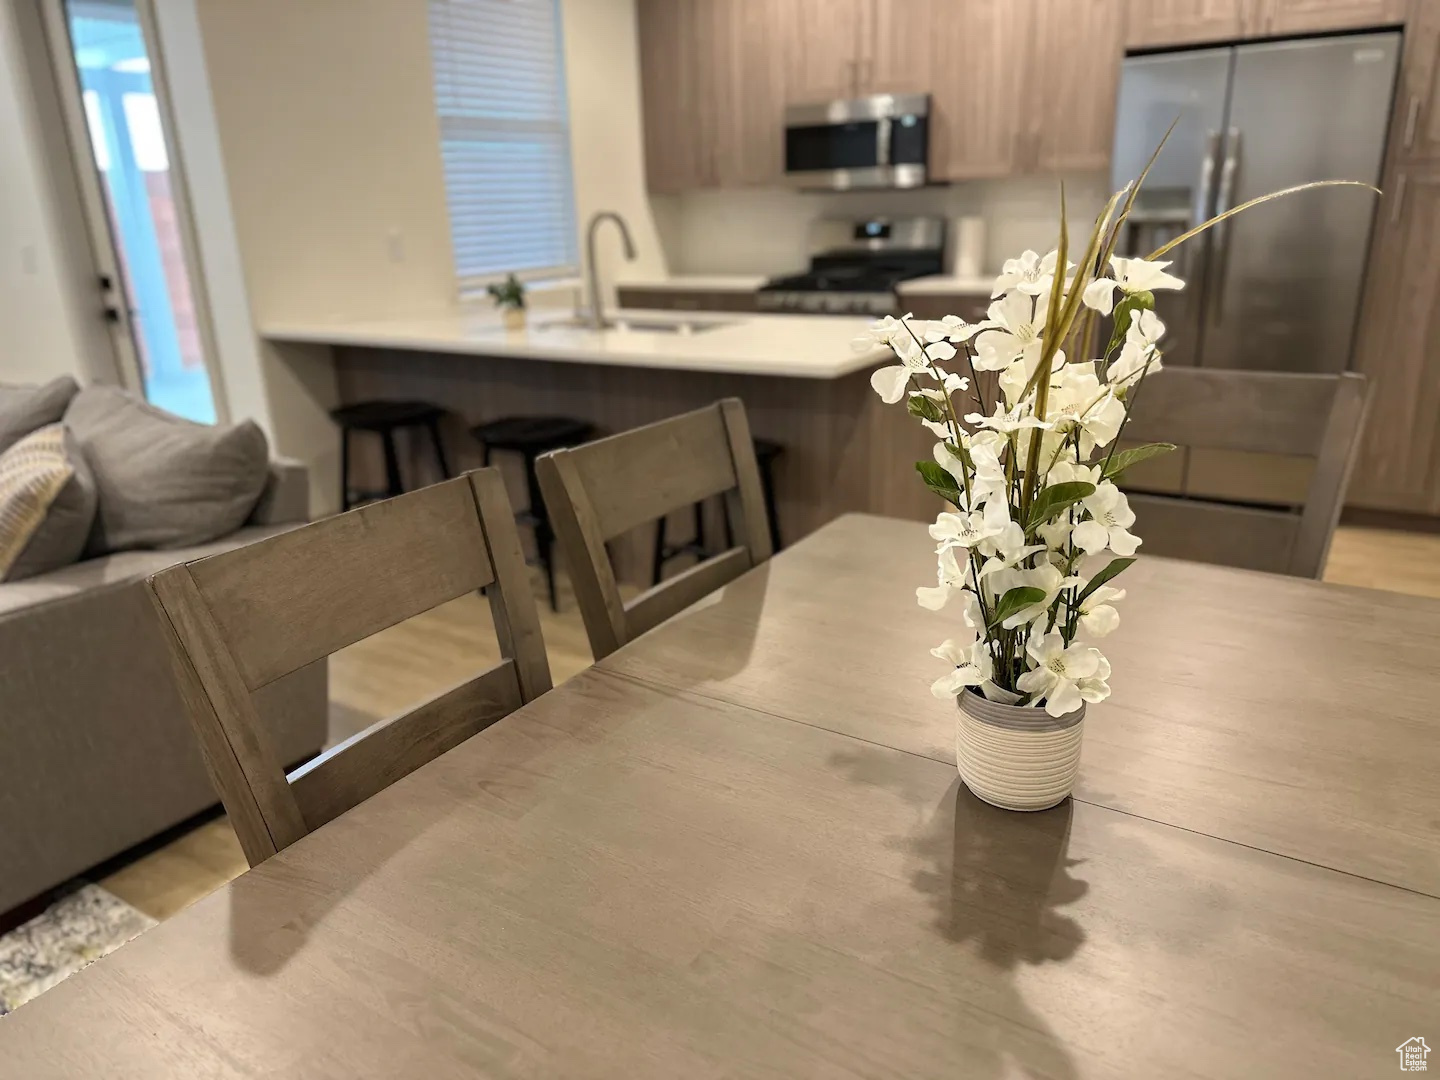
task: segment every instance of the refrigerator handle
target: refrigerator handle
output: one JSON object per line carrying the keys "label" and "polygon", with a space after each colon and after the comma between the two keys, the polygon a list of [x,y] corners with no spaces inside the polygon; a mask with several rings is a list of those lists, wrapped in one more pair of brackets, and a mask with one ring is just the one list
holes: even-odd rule
{"label": "refrigerator handle", "polygon": [[1207,219],[1209,208],[1211,204],[1216,165],[1220,150],[1220,134],[1212,129],[1206,136],[1206,148],[1202,160],[1199,178],[1195,194],[1194,217],[1192,225],[1198,225]]}
{"label": "refrigerator handle", "polygon": [[[1213,279],[1208,290],[1211,300],[1211,322],[1219,323],[1223,316],[1223,292],[1228,271],[1230,240],[1230,222],[1226,219],[1215,226],[1213,269]],[[1232,208],[1236,175],[1239,167],[1241,150],[1241,131],[1232,126],[1227,133],[1226,157],[1221,168],[1219,188],[1215,210],[1217,216],[1225,213]]]}

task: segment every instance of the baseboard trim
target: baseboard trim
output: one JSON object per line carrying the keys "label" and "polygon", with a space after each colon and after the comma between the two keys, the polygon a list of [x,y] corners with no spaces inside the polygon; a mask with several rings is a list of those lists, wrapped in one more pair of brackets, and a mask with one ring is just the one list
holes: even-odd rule
{"label": "baseboard trim", "polygon": [[1409,512],[1382,510],[1348,506],[1341,513],[1341,524],[1412,532],[1440,533],[1440,516]]}

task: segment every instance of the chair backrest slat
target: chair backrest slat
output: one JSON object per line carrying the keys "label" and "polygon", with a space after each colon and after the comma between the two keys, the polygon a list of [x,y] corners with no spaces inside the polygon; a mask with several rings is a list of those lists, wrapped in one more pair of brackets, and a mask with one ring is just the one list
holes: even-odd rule
{"label": "chair backrest slat", "polygon": [[483,674],[431,699],[403,716],[381,721],[295,770],[288,779],[307,828],[312,831],[510,713],[523,704],[514,661],[506,659]]}
{"label": "chair backrest slat", "polygon": [[[666,420],[632,432],[586,444],[573,458],[580,483],[592,494],[592,506],[602,538],[608,540],[670,511],[709,498],[736,487],[734,463],[721,411],[712,407]],[[615,482],[627,477],[639,482]]]}
{"label": "chair backrest slat", "polygon": [[1130,497],[1146,552],[1319,578],[1341,509],[1362,432],[1367,398],[1365,377],[1356,374],[1326,375],[1174,368],[1152,375],[1142,384],[1124,433],[1128,442],[1166,441],[1189,448],[1303,456],[1316,459],[1304,504],[1299,513],[1239,506],[1194,498],[1134,494]]}
{"label": "chair backrest slat", "polygon": [[[771,556],[771,543],[760,477],[744,407],[737,399],[725,399],[715,405],[575,448],[547,453],[537,461],[537,472],[547,508],[565,555],[593,653],[598,659]],[[737,546],[661,584],[627,605],[622,601],[605,541],[629,530],[716,495],[724,495]]]}
{"label": "chair backrest slat", "polygon": [[475,503],[468,481],[459,480],[412,492],[330,518],[322,529],[301,528],[192,564],[191,572],[248,687],[253,690],[388,627],[490,583],[494,573],[477,524]]}
{"label": "chair backrest slat", "polygon": [[[259,543],[163,571],[149,581],[182,695],[206,763],[252,866],[550,688],[550,674],[512,512],[497,470],[489,469],[321,521]],[[273,680],[404,619],[487,585],[503,662],[398,718],[380,723],[286,776],[254,705],[253,694]]]}
{"label": "chair backrest slat", "polygon": [[1177,367],[1166,369],[1147,378],[1138,390],[1137,407],[1126,425],[1125,438],[1142,442],[1167,441],[1183,446],[1317,457],[1322,449],[1325,420],[1330,413],[1339,382],[1336,376],[1270,372],[1245,372]]}

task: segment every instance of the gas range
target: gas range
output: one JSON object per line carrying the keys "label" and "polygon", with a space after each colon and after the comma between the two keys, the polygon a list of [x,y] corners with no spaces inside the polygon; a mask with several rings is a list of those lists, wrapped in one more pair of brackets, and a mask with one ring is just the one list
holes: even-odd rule
{"label": "gas range", "polygon": [[844,242],[812,255],[808,272],[773,279],[760,288],[756,302],[760,310],[773,312],[882,315],[895,312],[897,285],[907,279],[940,273],[943,265],[944,223],[939,217],[913,217],[909,218],[872,218],[841,222],[826,220],[817,224],[817,232],[832,240],[839,231],[849,235]]}

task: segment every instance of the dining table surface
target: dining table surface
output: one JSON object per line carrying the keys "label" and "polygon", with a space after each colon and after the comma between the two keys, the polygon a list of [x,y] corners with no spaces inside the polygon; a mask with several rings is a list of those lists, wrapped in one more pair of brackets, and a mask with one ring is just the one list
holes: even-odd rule
{"label": "dining table surface", "polygon": [[1089,708],[1075,795],[1042,813],[1004,812],[971,796],[955,770],[956,705],[928,692],[945,665],[928,650],[961,631],[958,610],[922,610],[913,591],[934,581],[933,543],[919,523],[850,514],[829,525],[0,1020],[0,1077],[256,1077],[973,1078],[1006,1077],[1370,1077],[1397,1070],[1397,1045],[1440,1032],[1440,601],[1146,556],[1119,577],[1121,626],[1102,643],[1113,667],[1113,697]]}

